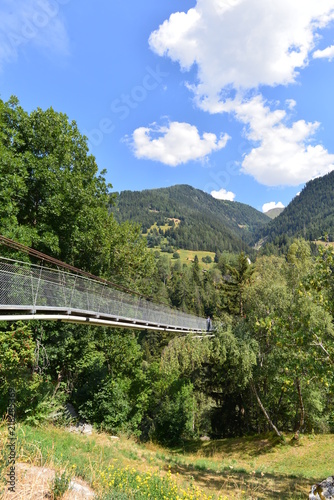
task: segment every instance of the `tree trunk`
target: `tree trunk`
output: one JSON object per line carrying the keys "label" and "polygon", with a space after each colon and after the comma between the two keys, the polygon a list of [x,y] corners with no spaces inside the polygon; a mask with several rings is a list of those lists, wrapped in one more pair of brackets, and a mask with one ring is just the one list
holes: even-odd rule
{"label": "tree trunk", "polygon": [[250,385],[250,386],[253,392],[262,411],[265,416],[266,419],[272,429],[273,429],[277,436],[281,438],[281,440],[283,436],[282,435],[272,421],[269,416],[260,399],[256,390],[254,383],[251,380]]}
{"label": "tree trunk", "polygon": [[301,390],[300,380],[298,377],[295,382],[296,382],[296,384],[298,395],[300,411],[300,417],[297,429],[294,436],[294,439],[298,440],[299,438],[300,431],[304,424],[305,418],[305,411]]}
{"label": "tree trunk", "polygon": [[55,387],[53,392],[53,396],[51,397],[55,397],[56,394],[59,388],[63,377],[62,376],[62,369],[59,373],[58,371],[57,378],[57,383]]}

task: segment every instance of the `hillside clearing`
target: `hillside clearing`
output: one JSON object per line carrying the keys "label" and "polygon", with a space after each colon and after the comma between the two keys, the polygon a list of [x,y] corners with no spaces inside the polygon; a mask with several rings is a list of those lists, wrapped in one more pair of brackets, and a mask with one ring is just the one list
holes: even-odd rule
{"label": "hillside clearing", "polygon": [[[195,256],[197,255],[199,262],[200,268],[208,270],[214,267],[214,263],[215,253],[208,251],[198,251],[182,249],[175,249],[174,251],[180,254],[180,259],[175,259],[172,253],[162,252],[161,251],[160,247],[156,247],[150,250],[155,251],[159,251],[161,255],[166,255],[169,257],[171,264],[175,264],[176,261],[179,260],[182,266],[184,264],[191,265],[194,260]],[[210,256],[212,261],[211,263],[207,263],[202,261],[202,257]]]}

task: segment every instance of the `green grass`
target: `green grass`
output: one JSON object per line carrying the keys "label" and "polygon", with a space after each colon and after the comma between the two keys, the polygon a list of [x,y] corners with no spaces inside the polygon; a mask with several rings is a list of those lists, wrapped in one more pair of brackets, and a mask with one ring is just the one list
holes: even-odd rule
{"label": "green grass", "polygon": [[[163,225],[158,226],[156,223],[152,226],[151,226],[150,230],[154,228],[155,226],[158,230],[159,228],[161,229],[164,231],[165,231],[171,228],[172,226],[166,221],[167,222]],[[167,218],[168,221],[174,221],[174,227],[177,228],[181,222],[180,219],[176,218],[172,219],[173,218]]]}
{"label": "green grass", "polygon": [[[172,226],[171,227],[167,221],[164,225],[159,225],[155,222],[147,231],[148,232],[142,232],[143,236],[146,236],[155,229],[159,231],[159,229],[162,229],[164,232],[171,228]],[[178,219],[174,219],[175,227],[178,227],[181,221]],[[168,218],[169,221],[173,219],[169,218]]]}
{"label": "green grass", "polygon": [[[333,474],[334,452],[334,435],[301,436],[299,442],[295,442],[292,437],[287,437],[284,444],[275,436],[247,437],[237,439],[228,439],[212,441],[203,443],[199,442],[188,443],[184,449],[173,449],[175,457],[185,456],[195,467],[198,462],[202,464],[204,456],[206,466],[217,471],[232,469],[244,470],[248,474],[266,474],[295,477],[316,480]],[[196,458],[199,454],[200,458]]]}
{"label": "green grass", "polygon": [[[312,484],[333,474],[334,452],[334,435],[302,436],[297,445],[287,436],[284,444],[271,435],[248,438],[232,439],[204,442],[197,441],[184,443],[182,447],[170,449],[162,448],[151,443],[144,445],[124,437],[113,441],[107,434],[95,434],[91,436],[76,435],[51,426],[35,428],[19,424],[17,432],[17,452],[19,461],[49,466],[59,471],[66,470],[74,470],[76,476],[81,477],[92,486],[102,499],[128,498],[141,499],[149,498],[174,500],[179,499],[203,500],[208,498],[221,499],[291,499],[306,498]],[[6,440],[6,429],[3,425],[0,429],[0,446],[2,450]]]}
{"label": "green grass", "polygon": [[[193,251],[189,250],[179,249],[178,252],[180,254],[181,264],[185,263],[188,265],[190,265],[194,259],[196,254],[199,260],[199,266],[203,269],[208,269],[212,268],[214,263],[215,254],[214,252],[204,251]],[[209,264],[202,262],[202,257],[207,257],[205,256],[210,256],[213,262]],[[171,260],[174,261],[174,259]]]}
{"label": "green grass", "polygon": [[[215,253],[207,251],[196,251],[181,249],[174,249],[180,254],[180,259],[173,258],[173,254],[166,253],[161,251],[160,247],[154,247],[151,251],[159,251],[163,255],[167,255],[170,259],[172,265],[178,260],[180,261],[181,265],[185,264],[191,266],[196,254],[199,260],[199,264],[200,268],[208,270],[214,266],[214,261]],[[213,262],[209,264],[202,262],[202,257],[206,256],[210,256]]]}
{"label": "green grass", "polygon": [[315,244],[323,246],[330,246],[334,247],[334,242],[328,242],[321,240],[317,240],[313,242],[315,243]]}

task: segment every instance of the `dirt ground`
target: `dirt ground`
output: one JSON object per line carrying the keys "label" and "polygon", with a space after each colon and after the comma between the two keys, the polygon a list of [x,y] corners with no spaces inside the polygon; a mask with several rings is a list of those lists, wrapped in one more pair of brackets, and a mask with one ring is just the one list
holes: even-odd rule
{"label": "dirt ground", "polygon": [[[4,495],[0,498],[4,500],[53,500],[51,489],[52,482],[55,476],[55,471],[46,467],[38,467],[30,464],[22,463],[17,463],[15,466],[16,479],[15,492],[8,491],[8,485],[4,491]],[[77,500],[94,499],[94,491],[82,480],[74,477],[71,482],[69,490],[65,494],[63,498],[65,500]]]}

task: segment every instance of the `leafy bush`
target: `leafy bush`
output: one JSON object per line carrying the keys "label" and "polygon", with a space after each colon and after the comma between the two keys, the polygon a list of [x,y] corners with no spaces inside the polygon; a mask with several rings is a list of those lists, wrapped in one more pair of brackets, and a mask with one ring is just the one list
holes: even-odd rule
{"label": "leafy bush", "polygon": [[9,390],[14,390],[16,395],[15,408],[17,418],[25,419],[29,415],[33,415],[39,404],[43,399],[52,389],[49,379],[41,373],[37,373],[35,369],[35,344],[32,333],[28,325],[22,325],[20,322],[12,325],[8,331],[6,323],[0,331],[0,412],[1,416],[5,414],[7,410]]}
{"label": "leafy bush", "polygon": [[71,474],[67,474],[65,470],[60,476],[56,474],[51,486],[51,495],[53,500],[57,500],[62,498],[68,489],[70,484],[71,478]]}
{"label": "leafy bush", "polygon": [[169,245],[163,245],[161,248],[161,252],[172,253],[174,252],[173,247]]}
{"label": "leafy bush", "polygon": [[178,443],[181,438],[190,437],[192,433],[192,424],[194,400],[193,397],[193,385],[181,380],[177,380],[170,386],[169,391],[162,403],[155,419],[155,427],[154,436],[159,442],[170,445]]}

